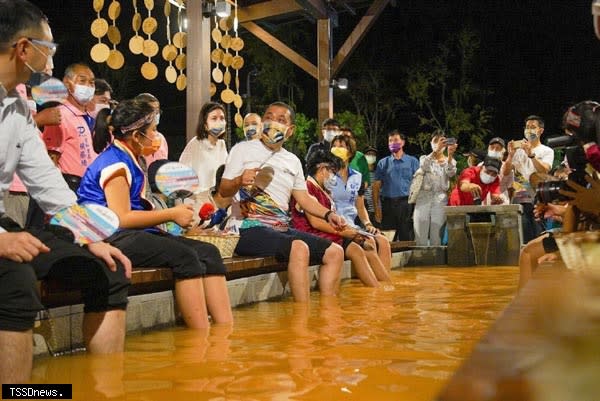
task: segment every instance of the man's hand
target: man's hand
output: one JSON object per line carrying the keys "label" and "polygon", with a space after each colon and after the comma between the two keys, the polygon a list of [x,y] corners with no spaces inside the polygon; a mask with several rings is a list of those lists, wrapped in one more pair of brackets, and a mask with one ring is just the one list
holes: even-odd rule
{"label": "man's hand", "polygon": [[49,126],[53,126],[60,125],[62,121],[62,118],[60,110],[58,107],[52,107],[43,110],[35,114],[34,119],[38,127]]}
{"label": "man's hand", "polygon": [[123,266],[125,271],[125,275],[127,278],[131,278],[132,269],[132,265],[130,260],[118,249],[104,242],[97,242],[88,245],[88,249],[92,254],[105,262],[108,268],[112,271],[117,271],[117,265],[115,260],[119,261]]}
{"label": "man's hand", "polygon": [[0,233],[0,258],[4,258],[21,263],[30,261],[40,253],[45,253],[50,251],[50,249],[34,236],[26,232],[10,233]]}
{"label": "man's hand", "polygon": [[490,195],[491,200],[491,204],[494,205],[498,205],[503,204],[504,200],[503,200],[502,196],[496,195]]}
{"label": "man's hand", "polygon": [[574,200],[570,203],[576,207],[581,211],[594,214],[600,214],[600,181],[586,174],[585,178],[587,182],[591,184],[591,188],[586,188],[570,180],[567,181],[568,186],[575,191],[570,191],[563,189],[559,190],[559,193]]}
{"label": "man's hand", "polygon": [[370,233],[373,234],[378,234],[380,233],[379,229],[378,229],[370,223],[369,223],[365,225],[365,230]]}
{"label": "man's hand", "polygon": [[191,226],[194,216],[194,206],[187,204],[180,204],[170,209],[172,212],[172,219],[175,223],[184,228]]}
{"label": "man's hand", "polygon": [[241,185],[243,186],[252,185],[254,184],[257,173],[259,170],[259,168],[254,168],[252,169],[248,169],[244,170],[241,176]]}
{"label": "man's hand", "polygon": [[347,225],[347,224],[344,218],[340,216],[335,213],[329,213],[327,217],[327,222],[337,231],[342,231]]}
{"label": "man's hand", "polygon": [[456,144],[448,145],[447,148],[448,158],[451,159],[455,153],[457,149],[458,145],[458,143],[454,143]]}
{"label": "man's hand", "polygon": [[462,191],[465,192],[469,192],[475,198],[480,197],[482,192],[481,188],[479,185],[472,183],[468,183],[466,186],[466,191]]}
{"label": "man's hand", "polygon": [[544,218],[548,218],[559,221],[562,220],[562,216],[566,213],[566,205],[560,204],[548,203],[550,204],[536,204],[534,211],[534,216],[538,219]]}

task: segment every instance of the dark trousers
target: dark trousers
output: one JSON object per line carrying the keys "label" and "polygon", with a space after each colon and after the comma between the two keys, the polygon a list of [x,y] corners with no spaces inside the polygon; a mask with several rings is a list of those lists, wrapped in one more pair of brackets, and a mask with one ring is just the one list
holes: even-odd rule
{"label": "dark trousers", "polygon": [[522,222],[523,240],[525,244],[537,237],[544,230],[540,227],[540,223],[535,220],[534,211],[534,205],[531,203],[523,203],[522,206],[523,207]]}
{"label": "dark trousers", "polygon": [[414,240],[413,222],[412,218],[413,210],[413,205],[408,203],[408,197],[399,197],[395,198],[382,198],[382,230],[396,230],[394,237],[394,241],[410,241]]}

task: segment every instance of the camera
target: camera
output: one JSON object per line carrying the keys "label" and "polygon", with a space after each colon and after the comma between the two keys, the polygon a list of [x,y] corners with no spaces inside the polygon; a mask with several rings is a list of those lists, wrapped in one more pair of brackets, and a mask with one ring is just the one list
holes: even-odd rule
{"label": "camera", "polygon": [[452,137],[448,137],[447,139],[446,137],[446,144],[449,145],[453,145],[457,143],[456,138]]}
{"label": "camera", "polygon": [[[548,138],[547,145],[553,148],[564,148],[566,158],[571,171],[568,176],[568,179],[576,183],[585,187],[587,183],[585,179],[587,161],[585,153],[582,146],[576,144],[576,138],[568,135],[551,138]],[[570,200],[558,192],[562,189],[571,190],[566,181],[567,180],[561,180],[549,175],[540,175],[534,174],[530,179],[532,186],[536,192],[536,200],[542,203],[550,203],[557,200],[563,201]]]}

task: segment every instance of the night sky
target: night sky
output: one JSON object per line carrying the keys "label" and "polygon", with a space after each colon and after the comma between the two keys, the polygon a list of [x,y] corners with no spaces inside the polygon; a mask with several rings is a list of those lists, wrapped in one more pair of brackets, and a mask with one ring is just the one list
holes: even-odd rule
{"label": "night sky", "polygon": [[[509,138],[522,135],[523,119],[530,114],[539,114],[546,119],[547,133],[559,133],[560,119],[566,107],[580,100],[591,99],[598,100],[600,52],[600,40],[596,39],[593,29],[590,0],[577,0],[544,2],[531,0],[471,1],[396,0],[397,7],[388,6],[361,45],[378,55],[370,60],[373,69],[382,68],[392,78],[390,84],[398,86],[398,96],[405,96],[399,67],[412,64],[416,60],[425,60],[448,35],[466,26],[480,34],[481,44],[475,81],[494,93],[488,99],[488,105],[495,108],[492,130],[497,135]],[[55,75],[61,76],[66,65],[77,60],[88,60],[89,50],[95,41],[89,32],[89,26],[95,15],[90,1],[72,0],[34,0],[36,4],[49,16],[56,40],[61,46],[55,58]],[[185,141],[181,115],[184,111],[185,96],[163,80],[146,81],[138,74],[133,91],[150,91],[160,98],[165,113],[161,119],[161,130],[168,136],[172,151],[171,157],[177,156]],[[316,82],[300,71],[297,78],[307,87],[304,101],[298,105],[298,110],[312,117],[316,116]],[[343,12],[340,16],[340,26],[334,33],[334,44],[337,50],[358,19]],[[131,2],[123,0],[122,32],[129,31],[130,15]],[[408,132],[415,132],[417,127],[399,119],[396,126]],[[137,68],[143,61],[143,56],[132,56]],[[352,69],[352,64],[346,64],[340,76]],[[162,13],[162,1],[157,1],[157,11]],[[305,28],[315,30],[314,24],[304,23]],[[163,40],[159,19],[159,33],[154,35]]]}

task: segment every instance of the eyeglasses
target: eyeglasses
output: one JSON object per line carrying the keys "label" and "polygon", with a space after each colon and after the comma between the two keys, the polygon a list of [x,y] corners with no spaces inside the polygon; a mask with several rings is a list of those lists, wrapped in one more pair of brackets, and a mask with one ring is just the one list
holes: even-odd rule
{"label": "eyeglasses", "polygon": [[[59,45],[53,42],[27,37],[29,38],[25,38],[30,42],[35,45],[36,44],[45,47],[50,50],[48,56],[52,57],[53,56],[54,56],[57,50],[58,46]],[[13,48],[16,47],[17,43],[14,43],[12,46]]]}

